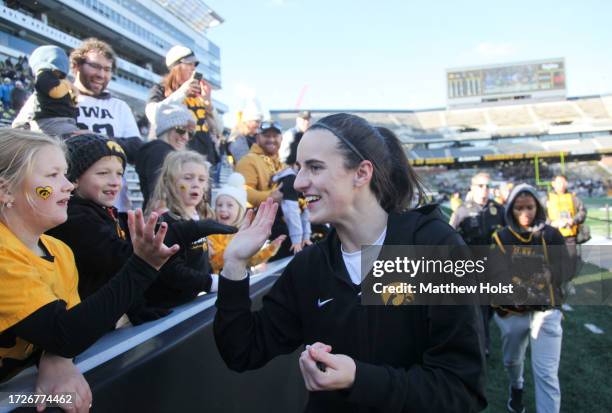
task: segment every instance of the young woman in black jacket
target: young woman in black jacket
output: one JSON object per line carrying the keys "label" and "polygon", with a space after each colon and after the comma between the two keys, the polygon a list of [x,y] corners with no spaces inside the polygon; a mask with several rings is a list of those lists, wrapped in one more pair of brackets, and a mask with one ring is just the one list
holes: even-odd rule
{"label": "young woman in black jacket", "polygon": [[479,310],[476,306],[361,306],[360,250],[362,245],[444,244],[463,245],[463,241],[438,215],[435,206],[406,211],[413,199],[423,194],[418,178],[410,167],[397,137],[388,129],[371,127],[364,119],[349,114],[337,114],[323,118],[307,130],[299,144],[297,162],[301,167],[294,186],[308,199],[312,223],[331,223],[334,228],[325,240],[298,253],[263,300],[263,308],[255,313],[250,310],[248,275],[245,270],[246,258],[258,250],[269,234],[277,207],[270,199],[263,203],[254,219],[252,212],[224,253],[225,266],[219,281],[215,334],[219,351],[230,368],[237,371],[259,368],[277,355],[290,353],[306,344],[299,361],[306,387],[310,392],[306,412],[341,412],[364,411],[395,412],[474,412],[485,408],[483,338]]}

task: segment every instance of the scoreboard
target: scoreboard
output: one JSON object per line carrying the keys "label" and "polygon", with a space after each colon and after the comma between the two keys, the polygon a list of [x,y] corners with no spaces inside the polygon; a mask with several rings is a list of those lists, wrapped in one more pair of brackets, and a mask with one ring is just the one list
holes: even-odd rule
{"label": "scoreboard", "polygon": [[546,98],[547,97],[565,97],[566,91],[565,59],[559,58],[527,62],[454,69],[448,69],[446,74],[447,82],[447,95],[449,106],[465,104],[474,104],[499,101]]}

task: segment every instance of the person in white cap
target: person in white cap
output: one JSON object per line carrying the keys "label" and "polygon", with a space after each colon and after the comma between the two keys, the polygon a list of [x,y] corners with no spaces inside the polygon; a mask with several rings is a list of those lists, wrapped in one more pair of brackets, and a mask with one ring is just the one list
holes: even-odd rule
{"label": "person in white cap", "polygon": [[153,86],[145,110],[148,119],[151,124],[150,133],[150,138],[154,138],[155,129],[156,113],[160,105],[182,105],[192,112],[195,122],[195,134],[188,144],[189,148],[203,154],[213,166],[218,163],[219,157],[217,150],[219,132],[216,126],[211,97],[211,86],[202,78],[202,74],[195,71],[199,63],[192,49],[177,44],[169,50],[166,56],[166,62],[169,72],[160,83]]}
{"label": "person in white cap", "polygon": [[237,165],[240,159],[248,153],[251,147],[255,142],[259,127],[263,118],[263,113],[256,101],[248,103],[242,111],[240,120],[231,135],[229,141],[230,141],[228,149],[234,161],[234,165]]}

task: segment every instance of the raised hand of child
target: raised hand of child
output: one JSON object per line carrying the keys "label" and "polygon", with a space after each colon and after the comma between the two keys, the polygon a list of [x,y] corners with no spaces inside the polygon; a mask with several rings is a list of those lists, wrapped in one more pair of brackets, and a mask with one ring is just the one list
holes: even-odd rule
{"label": "raised hand of child", "polygon": [[290,248],[290,252],[291,252],[294,254],[296,254],[301,251],[303,247],[301,241],[300,243],[292,244]]}
{"label": "raised hand of child", "polygon": [[168,223],[162,223],[156,234],[155,229],[158,217],[156,213],[152,213],[145,224],[141,208],[134,211],[128,211],[128,225],[133,247],[134,254],[142,259],[157,270],[161,268],[166,261],[180,249],[179,245],[175,244],[168,248],[163,242],[168,229]]}

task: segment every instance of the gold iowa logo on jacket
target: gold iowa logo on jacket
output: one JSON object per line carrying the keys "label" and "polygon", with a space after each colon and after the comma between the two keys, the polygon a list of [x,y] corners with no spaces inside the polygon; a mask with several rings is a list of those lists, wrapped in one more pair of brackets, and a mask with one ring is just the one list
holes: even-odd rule
{"label": "gold iowa logo on jacket", "polygon": [[40,186],[35,188],[37,195],[41,198],[45,200],[49,198],[51,195],[53,191],[51,186],[46,186],[44,187]]}
{"label": "gold iowa logo on jacket", "polygon": [[[398,306],[408,304],[414,301],[414,294],[407,291],[403,292],[392,293],[388,292],[388,289],[385,289],[380,295],[384,305]],[[402,291],[402,282],[393,282],[387,285],[396,287],[396,291]]]}

